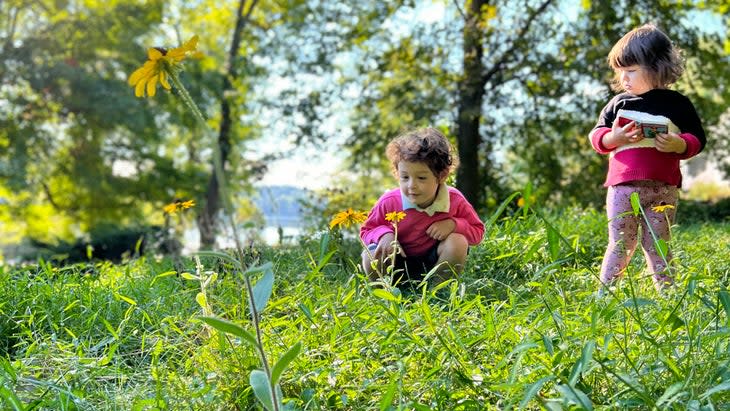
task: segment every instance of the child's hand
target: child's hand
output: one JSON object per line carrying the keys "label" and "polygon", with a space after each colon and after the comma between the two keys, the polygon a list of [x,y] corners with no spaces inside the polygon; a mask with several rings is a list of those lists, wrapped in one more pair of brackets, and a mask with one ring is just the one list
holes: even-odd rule
{"label": "child's hand", "polygon": [[677,153],[681,154],[685,152],[687,148],[687,145],[685,140],[681,138],[677,133],[670,133],[663,134],[657,134],[655,138],[655,146],[659,152]]}
{"label": "child's hand", "polygon": [[627,144],[639,142],[643,139],[640,130],[636,125],[636,121],[631,121],[631,122],[622,127],[618,126],[618,121],[614,121],[611,133],[607,133],[602,139],[602,145],[608,149],[616,148]]}
{"label": "child's hand", "polygon": [[395,241],[395,235],[392,233],[386,233],[381,237],[375,250],[373,253],[373,257],[376,259],[381,259],[388,256],[392,254],[395,248],[397,254],[399,254],[403,257],[407,257],[403,249],[400,244]]}
{"label": "child's hand", "polygon": [[437,221],[430,225],[426,231],[426,234],[430,237],[439,241],[446,239],[446,237],[454,231],[456,227],[456,223],[451,219],[444,219],[446,220]]}

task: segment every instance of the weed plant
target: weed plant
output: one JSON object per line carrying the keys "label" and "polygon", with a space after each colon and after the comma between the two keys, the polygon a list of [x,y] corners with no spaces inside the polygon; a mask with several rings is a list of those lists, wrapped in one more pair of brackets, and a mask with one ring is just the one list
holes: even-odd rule
{"label": "weed plant", "polygon": [[[515,208],[502,210],[490,219],[483,244],[472,249],[463,277],[439,292],[426,288],[407,293],[370,288],[358,266],[359,250],[355,240],[323,233],[289,248],[261,248],[258,259],[270,261],[278,279],[260,321],[266,349],[276,359],[301,340],[302,349],[280,381],[286,409],[321,410],[643,409],[727,409],[730,405],[730,296],[727,289],[730,272],[730,224],[718,223],[675,227],[671,245],[678,268],[676,284],[660,295],[643,272],[642,258],[635,258],[623,279],[606,297],[597,297],[598,272],[605,245],[605,217],[598,211],[571,209],[542,214]],[[216,259],[185,260],[185,272],[176,272],[169,260],[143,257],[116,264],[99,262],[64,266],[45,263],[21,267],[0,266],[0,403],[4,409],[35,410],[207,410],[260,409],[247,376],[261,365],[253,346],[231,334],[218,332],[199,319],[209,310],[232,323],[250,327],[246,296],[228,266]]]}

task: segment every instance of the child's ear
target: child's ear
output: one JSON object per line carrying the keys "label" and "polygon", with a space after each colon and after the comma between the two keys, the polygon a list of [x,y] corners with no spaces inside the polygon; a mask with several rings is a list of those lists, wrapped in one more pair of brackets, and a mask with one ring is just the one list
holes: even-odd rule
{"label": "child's ear", "polygon": [[439,182],[440,184],[445,182],[447,179],[449,175],[449,170],[443,170],[438,177]]}

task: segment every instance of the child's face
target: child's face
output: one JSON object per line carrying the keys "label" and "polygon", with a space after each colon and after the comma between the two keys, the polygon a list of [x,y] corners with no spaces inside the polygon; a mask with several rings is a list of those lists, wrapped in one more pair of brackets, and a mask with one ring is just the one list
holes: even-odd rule
{"label": "child's face", "polygon": [[620,82],[623,88],[628,92],[635,95],[640,95],[653,89],[654,87],[648,72],[642,67],[638,65],[634,65],[632,66],[620,67],[615,70],[619,76]]}
{"label": "child's face", "polygon": [[446,179],[437,177],[425,163],[421,162],[416,162],[400,161],[397,168],[398,172],[400,190],[409,200],[421,208],[426,208],[434,202],[439,185]]}

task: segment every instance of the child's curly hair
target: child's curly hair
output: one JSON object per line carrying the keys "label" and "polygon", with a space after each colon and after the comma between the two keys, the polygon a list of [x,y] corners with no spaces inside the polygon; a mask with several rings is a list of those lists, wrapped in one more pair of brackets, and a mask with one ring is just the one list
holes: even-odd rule
{"label": "child's curly hair", "polygon": [[391,164],[393,174],[397,176],[399,161],[416,162],[421,162],[426,164],[436,177],[440,178],[447,175],[458,167],[458,159],[454,154],[453,147],[442,133],[431,127],[427,127],[402,134],[389,143],[386,149],[386,154]]}

